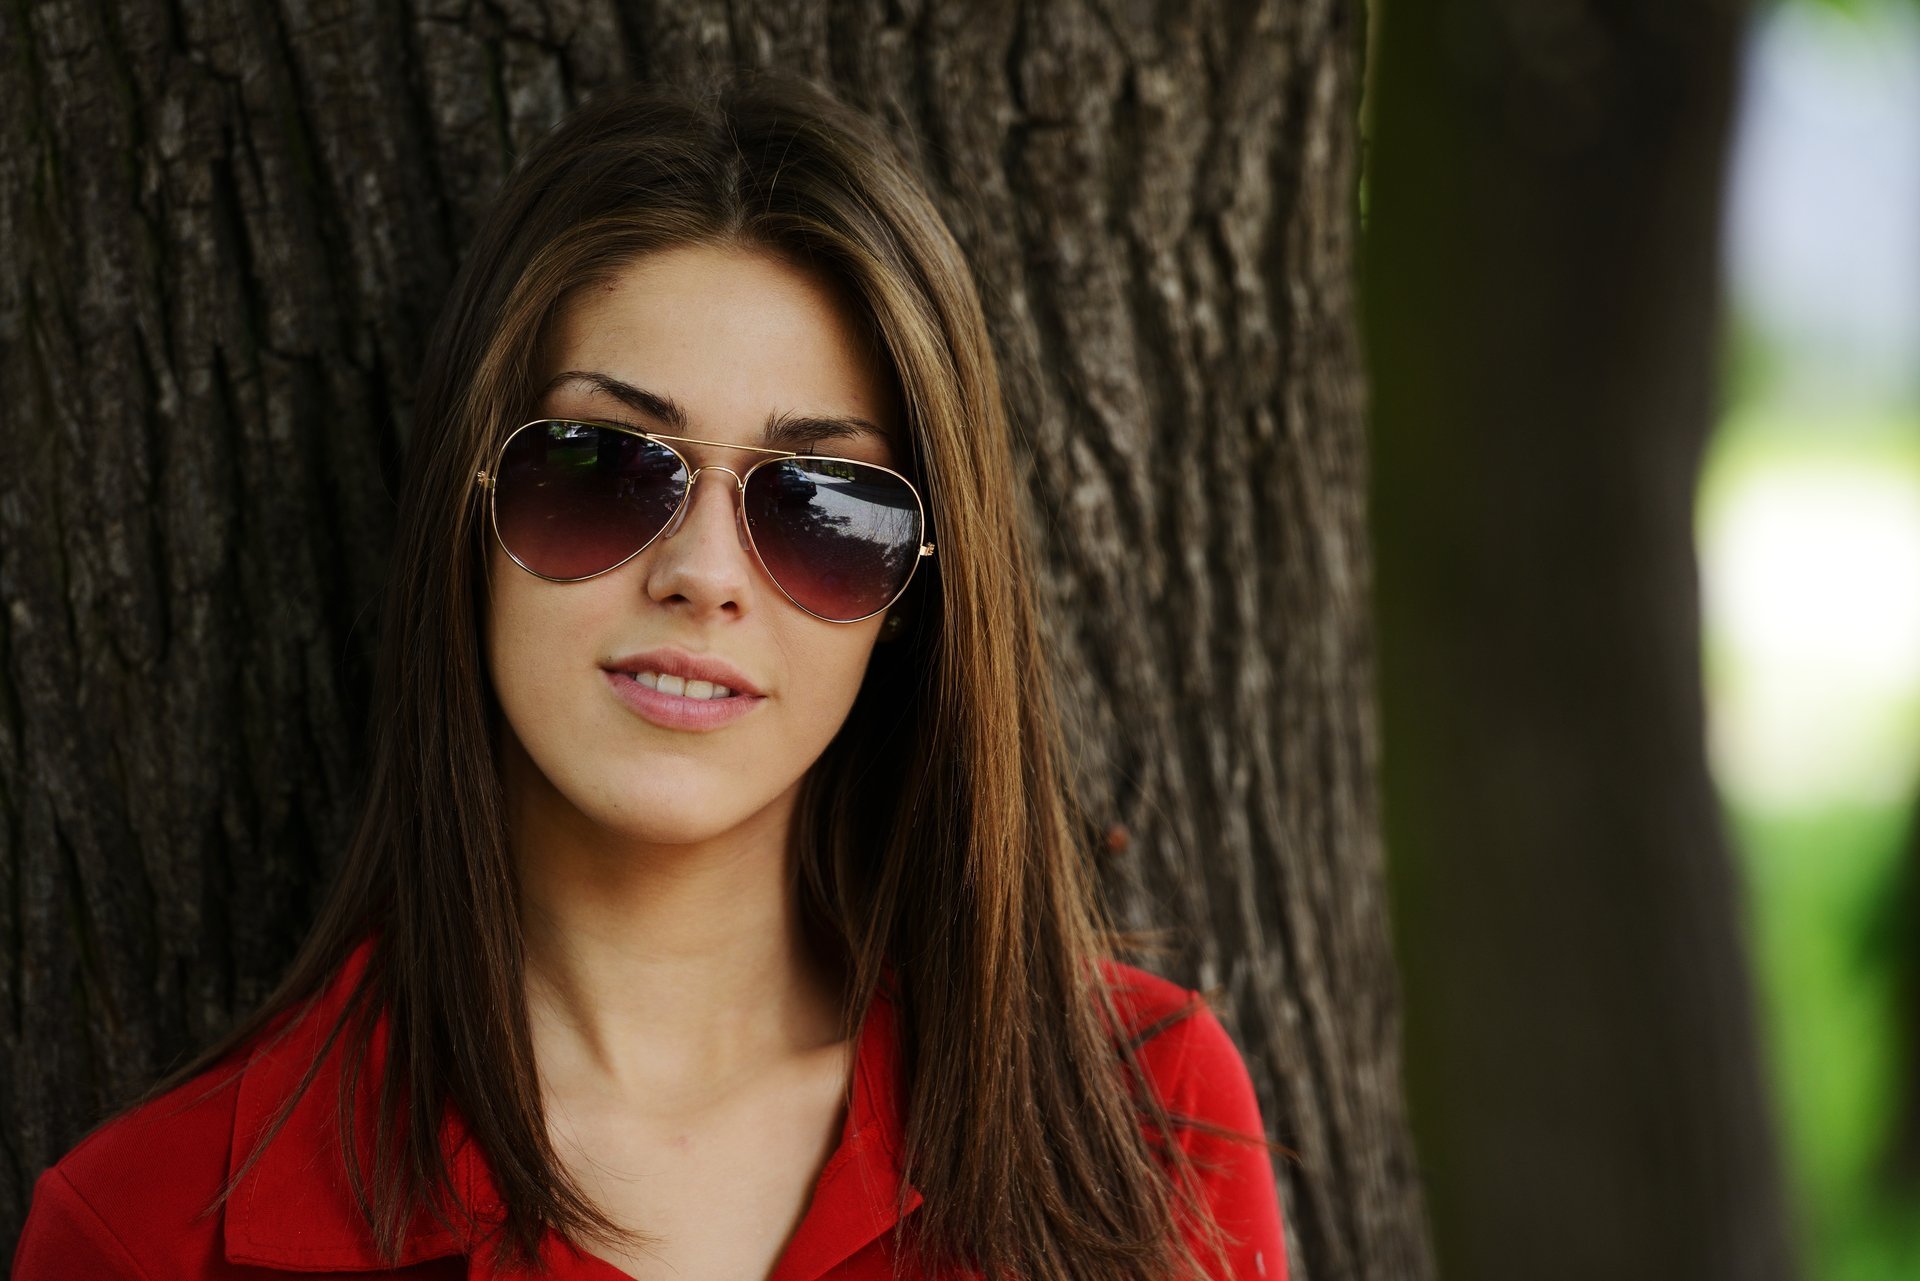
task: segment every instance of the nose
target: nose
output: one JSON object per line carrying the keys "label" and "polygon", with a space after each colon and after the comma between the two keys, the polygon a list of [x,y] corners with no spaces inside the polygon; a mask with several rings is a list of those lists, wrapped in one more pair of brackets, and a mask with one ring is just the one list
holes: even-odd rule
{"label": "nose", "polygon": [[700,500],[696,484],[702,474],[708,471],[725,472],[732,481],[730,485],[722,486],[717,482],[707,487],[719,493],[718,501],[732,511],[739,545],[743,551],[751,552],[751,544],[745,527],[740,476],[728,468],[716,465],[705,465],[694,469],[688,479],[688,494],[661,535],[661,539],[671,539],[679,530]]}
{"label": "nose", "polygon": [[[684,598],[700,612],[743,601],[752,572],[752,550],[745,526],[738,474],[723,466],[707,465],[696,468],[689,477],[687,495],[659,537],[647,583],[648,593],[658,600]],[[721,522],[732,521],[734,539],[727,540]],[[703,485],[699,483],[706,472],[725,473]],[[739,550],[726,546],[730,540]]]}

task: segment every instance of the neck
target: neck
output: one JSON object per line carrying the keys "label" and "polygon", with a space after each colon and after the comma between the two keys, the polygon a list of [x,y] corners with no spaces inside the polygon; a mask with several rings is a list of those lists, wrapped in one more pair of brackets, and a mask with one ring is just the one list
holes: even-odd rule
{"label": "neck", "polygon": [[593,825],[545,785],[511,788],[510,831],[521,891],[529,1016],[543,1075],[640,1094],[707,1089],[717,1094],[754,1071],[839,1042],[843,975],[810,941],[800,908],[789,834],[798,787],[746,824],[709,839],[670,846],[637,842]]}

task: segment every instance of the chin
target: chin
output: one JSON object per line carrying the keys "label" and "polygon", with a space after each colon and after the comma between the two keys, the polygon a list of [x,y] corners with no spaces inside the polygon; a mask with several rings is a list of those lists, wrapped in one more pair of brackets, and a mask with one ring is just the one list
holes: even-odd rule
{"label": "chin", "polygon": [[622,837],[654,844],[689,844],[712,838],[738,825],[750,815],[743,809],[737,787],[728,787],[724,777],[696,781],[677,772],[672,775],[655,775],[642,782],[607,781],[592,800],[578,799],[574,804],[586,817]]}

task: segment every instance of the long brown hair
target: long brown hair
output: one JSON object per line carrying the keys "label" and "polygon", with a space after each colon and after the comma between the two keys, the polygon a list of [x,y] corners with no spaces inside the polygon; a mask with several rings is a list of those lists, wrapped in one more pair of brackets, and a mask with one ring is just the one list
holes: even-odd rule
{"label": "long brown hair", "polygon": [[[798,76],[737,72],[699,84],[610,90],[568,116],[517,164],[471,246],[431,338],[420,381],[381,630],[372,749],[360,817],[343,865],[288,976],[258,1011],[146,1094],[153,1099],[212,1067],[317,993],[361,937],[376,940],[367,970],[332,1033],[361,1062],[377,1007],[391,1019],[374,1151],[399,1154],[366,1172],[350,1157],[350,1184],[381,1251],[394,1259],[416,1206],[456,1205],[435,1122],[452,1101],[492,1166],[509,1214],[498,1244],[509,1263],[528,1264],[547,1225],[575,1240],[648,1240],[614,1225],[573,1183],[548,1142],[523,992],[523,952],[492,729],[499,712],[482,663],[486,511],[472,479],[510,428],[533,416],[544,337],[570,294],[656,249],[698,242],[788,254],[840,282],[890,361],[910,432],[908,472],[922,488],[938,550],[901,603],[911,621],[899,641],[878,646],[844,727],[809,773],[793,829],[807,919],[848,964],[847,1035],[856,1035],[884,966],[895,970],[910,1109],[902,1175],[925,1194],[911,1233],[922,1269],[964,1265],[991,1277],[1100,1281],[1199,1274],[1175,1216],[1213,1227],[1170,1116],[1145,1082],[1134,1049],[1153,1029],[1124,1029],[1096,962],[1124,945],[1102,911],[1092,878],[1093,828],[1073,799],[1029,584],[1006,409],[977,290],[963,255],[910,167],[875,123]],[[343,1080],[340,1131],[351,1134],[353,1101]],[[240,1174],[279,1132],[275,1121]]]}

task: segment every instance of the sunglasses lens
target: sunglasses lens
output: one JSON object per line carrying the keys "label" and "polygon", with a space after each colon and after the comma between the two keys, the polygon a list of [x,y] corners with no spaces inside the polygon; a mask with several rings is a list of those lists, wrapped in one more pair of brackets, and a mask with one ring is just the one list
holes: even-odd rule
{"label": "sunglasses lens", "polygon": [[582,578],[613,567],[644,547],[664,528],[686,487],[687,473],[678,456],[668,447],[631,433],[577,422],[553,420],[525,427],[510,440],[502,458],[494,492],[494,513],[501,542],[522,564],[539,574],[558,579]]}
{"label": "sunglasses lens", "polygon": [[882,468],[852,462],[814,458],[795,458],[769,463],[754,471],[746,486],[745,511],[753,543],[772,578],[802,607],[830,621],[853,621],[875,613],[897,596],[915,568],[922,536],[922,512],[914,491],[902,478]]}

